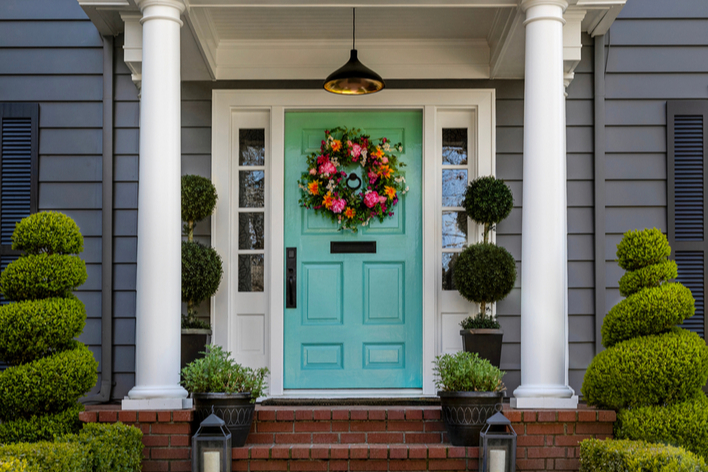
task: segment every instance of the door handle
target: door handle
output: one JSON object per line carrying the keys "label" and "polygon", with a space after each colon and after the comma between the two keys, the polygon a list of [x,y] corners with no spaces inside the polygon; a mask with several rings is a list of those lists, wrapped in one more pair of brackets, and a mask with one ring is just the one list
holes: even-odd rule
{"label": "door handle", "polygon": [[286,308],[297,308],[297,302],[296,304],[297,296],[296,290],[297,280],[297,248],[293,247],[286,248],[286,274],[287,278],[286,289]]}

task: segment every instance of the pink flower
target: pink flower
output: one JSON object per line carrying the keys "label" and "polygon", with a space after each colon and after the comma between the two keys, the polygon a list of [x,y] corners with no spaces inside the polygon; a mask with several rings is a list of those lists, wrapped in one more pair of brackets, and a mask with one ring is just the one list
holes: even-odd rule
{"label": "pink flower", "polygon": [[329,161],[326,162],[320,166],[319,170],[320,174],[333,174],[337,172],[336,167]]}
{"label": "pink flower", "polygon": [[382,159],[382,163],[386,164],[386,163],[390,162],[389,161],[387,157],[383,157]]}
{"label": "pink flower", "polygon": [[358,144],[353,144],[350,153],[353,158],[357,158],[360,156],[361,152],[361,146]]}
{"label": "pink flower", "polygon": [[331,209],[334,213],[338,214],[342,212],[346,206],[346,201],[343,199],[336,199],[332,204]]}
{"label": "pink flower", "polygon": [[383,204],[384,203],[386,202],[387,198],[384,196],[379,196],[379,203]]}
{"label": "pink flower", "polygon": [[318,165],[323,164],[328,161],[328,158],[326,156],[322,155],[321,155],[317,157],[317,163]]}
{"label": "pink flower", "polygon": [[374,192],[369,192],[365,195],[364,200],[365,205],[369,208],[373,208],[375,206],[380,202],[380,198],[377,192],[373,191]]}
{"label": "pink flower", "polygon": [[369,171],[368,174],[369,179],[369,183],[372,184],[377,180],[378,176],[376,173],[377,172]]}
{"label": "pink flower", "polygon": [[309,174],[312,175],[316,175],[317,171],[316,168],[312,168],[309,170]]}

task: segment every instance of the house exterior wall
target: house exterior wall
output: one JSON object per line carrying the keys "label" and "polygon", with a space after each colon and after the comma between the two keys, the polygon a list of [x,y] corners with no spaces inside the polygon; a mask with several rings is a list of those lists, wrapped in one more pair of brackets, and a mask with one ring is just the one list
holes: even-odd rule
{"label": "house exterior wall", "polygon": [[[101,356],[101,189],[103,41],[75,0],[6,0],[0,8],[0,101],[40,102],[40,166],[39,209],[64,211],[78,222],[86,240],[84,255],[90,277],[77,293],[87,306],[88,320],[81,340],[89,345],[98,360]],[[605,306],[597,309],[599,318],[620,299],[617,283],[622,273],[614,261],[615,245],[626,230],[654,226],[666,231],[666,99],[708,99],[708,7],[703,0],[629,0],[605,40],[606,80],[605,241]],[[594,201],[593,39],[584,34],[582,58],[568,91],[567,110],[570,386],[579,392],[585,370],[595,353],[595,308]],[[114,386],[112,398],[122,399],[134,384],[135,354],[135,273],[136,269],[139,94],[123,61],[121,36],[114,41],[114,282]],[[524,83],[519,80],[469,80],[389,81],[389,88],[496,88],[497,176],[508,182],[516,198],[512,215],[498,226],[497,239],[521,264],[521,211]],[[211,90],[234,88],[320,88],[316,81],[218,82],[182,82],[182,173],[211,176]],[[509,393],[520,384],[520,280],[516,288],[496,309],[506,334],[502,361]],[[198,224],[195,237],[203,243],[210,243],[210,221]],[[208,303],[202,303],[200,314],[208,317]]]}

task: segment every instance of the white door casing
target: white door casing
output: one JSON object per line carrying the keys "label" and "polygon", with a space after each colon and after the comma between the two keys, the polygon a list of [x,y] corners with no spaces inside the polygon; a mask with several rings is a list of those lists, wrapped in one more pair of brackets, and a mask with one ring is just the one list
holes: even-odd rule
{"label": "white door casing", "polygon": [[[224,277],[219,290],[212,299],[211,314],[215,343],[224,346],[238,362],[254,367],[267,365],[270,369],[269,396],[294,395],[283,388],[284,240],[283,228],[284,212],[284,118],[286,110],[349,109],[421,109],[423,113],[423,337],[423,389],[415,394],[435,395],[432,360],[443,351],[443,312],[458,319],[474,312],[474,306],[462,300],[456,292],[441,291],[442,171],[442,127],[466,127],[470,130],[468,146],[470,157],[468,180],[483,175],[493,175],[495,170],[495,92],[492,88],[467,90],[385,90],[377,94],[354,97],[340,96],[317,90],[250,91],[238,90],[214,90],[212,96],[212,180],[220,197],[212,221],[212,244],[224,260]],[[264,292],[238,293],[238,128],[264,128],[266,137],[265,180],[265,270]],[[298,395],[317,396],[351,395],[355,392],[331,391],[297,391]],[[405,393],[394,391],[357,391],[356,395],[393,395]],[[470,231],[469,244],[479,239],[480,230]],[[448,320],[445,324],[446,336],[451,324]],[[455,333],[459,338],[459,327],[454,326]]]}

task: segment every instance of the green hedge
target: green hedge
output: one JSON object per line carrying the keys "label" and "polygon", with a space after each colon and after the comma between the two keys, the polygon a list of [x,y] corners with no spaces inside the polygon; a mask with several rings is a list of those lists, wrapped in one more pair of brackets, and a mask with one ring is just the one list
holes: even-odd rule
{"label": "green hedge", "polygon": [[0,459],[0,472],[30,472],[31,469],[28,468],[26,461],[14,458],[8,458],[4,459]]}
{"label": "green hedge", "polygon": [[17,301],[55,297],[66,297],[70,295],[72,290],[84,283],[87,277],[85,262],[76,256],[53,254],[26,255],[9,264],[0,276],[0,289],[7,299]]}
{"label": "green hedge", "polygon": [[80,411],[83,411],[83,406],[78,404],[74,406],[55,414],[39,415],[34,415],[27,419],[22,418],[11,421],[0,423],[0,444],[6,444],[20,442],[33,442],[49,440],[53,440],[58,437],[77,432],[81,429],[81,423],[78,417]]}
{"label": "green hedge", "polygon": [[642,441],[616,440],[603,440],[590,439],[580,442],[580,472],[708,472],[708,467],[703,459],[681,448],[657,444],[653,444]]}
{"label": "green hedge", "polygon": [[98,364],[86,346],[74,341],[74,349],[62,352],[22,365],[10,367],[0,374],[0,419],[11,420],[29,417],[34,414],[47,413],[55,413],[74,405],[76,401],[96,384]]}
{"label": "green hedge", "polygon": [[86,315],[84,304],[74,297],[69,298],[51,298],[39,300],[24,301],[0,306],[0,359],[11,364],[26,363],[48,355],[57,350],[63,350],[70,344],[71,340],[81,334],[84,328]]}
{"label": "green hedge", "polygon": [[678,283],[667,283],[657,287],[647,288],[632,295],[613,306],[604,319],[602,326],[602,344],[608,348],[619,342],[639,336],[662,333],[695,314],[694,300],[690,289]]}
{"label": "green hedge", "polygon": [[78,442],[87,446],[91,450],[93,458],[93,472],[140,472],[143,456],[142,432],[137,428],[120,423],[110,424],[89,423],[85,425],[78,435],[68,436],[65,440],[72,442]]}
{"label": "green hedge", "polygon": [[665,260],[658,263],[632,271],[628,271],[620,278],[619,285],[621,295],[627,297],[645,288],[656,287],[665,281],[675,279],[678,275],[678,270],[676,262],[671,260]]}
{"label": "green hedge", "polygon": [[459,255],[453,273],[455,286],[463,297],[470,301],[477,302],[495,302],[504,298],[513,289],[517,274],[514,257],[504,248],[490,243],[479,243],[470,246]]}
{"label": "green hedge", "polygon": [[28,254],[38,254],[46,252],[52,254],[80,254],[83,250],[83,238],[77,224],[69,216],[56,212],[41,212],[28,216],[17,223],[12,236],[12,249],[24,251]]}
{"label": "green hedge", "polygon": [[582,392],[588,404],[611,409],[656,405],[685,401],[693,397],[696,391],[701,389],[708,379],[708,351],[705,347],[705,342],[696,334],[676,327],[667,333],[634,338],[617,344],[610,349],[601,352],[593,359],[586,372],[582,388]]}
{"label": "green hedge", "polygon": [[654,229],[635,230],[625,233],[622,240],[617,246],[617,253],[618,263],[620,267],[626,270],[635,270],[649,265],[658,263],[668,258],[672,252],[667,238],[660,230],[653,228]]}
{"label": "green hedge", "polygon": [[11,459],[20,459],[27,462],[27,472],[92,472],[92,455],[89,447],[78,443],[56,442],[39,442],[37,443],[21,443],[0,446],[0,461]]}
{"label": "green hedge", "polygon": [[619,411],[615,426],[615,433],[618,438],[633,439],[642,439],[652,442],[679,445],[696,454],[708,461],[708,399],[703,392],[698,392],[696,399],[680,403],[664,406],[653,406]]}

